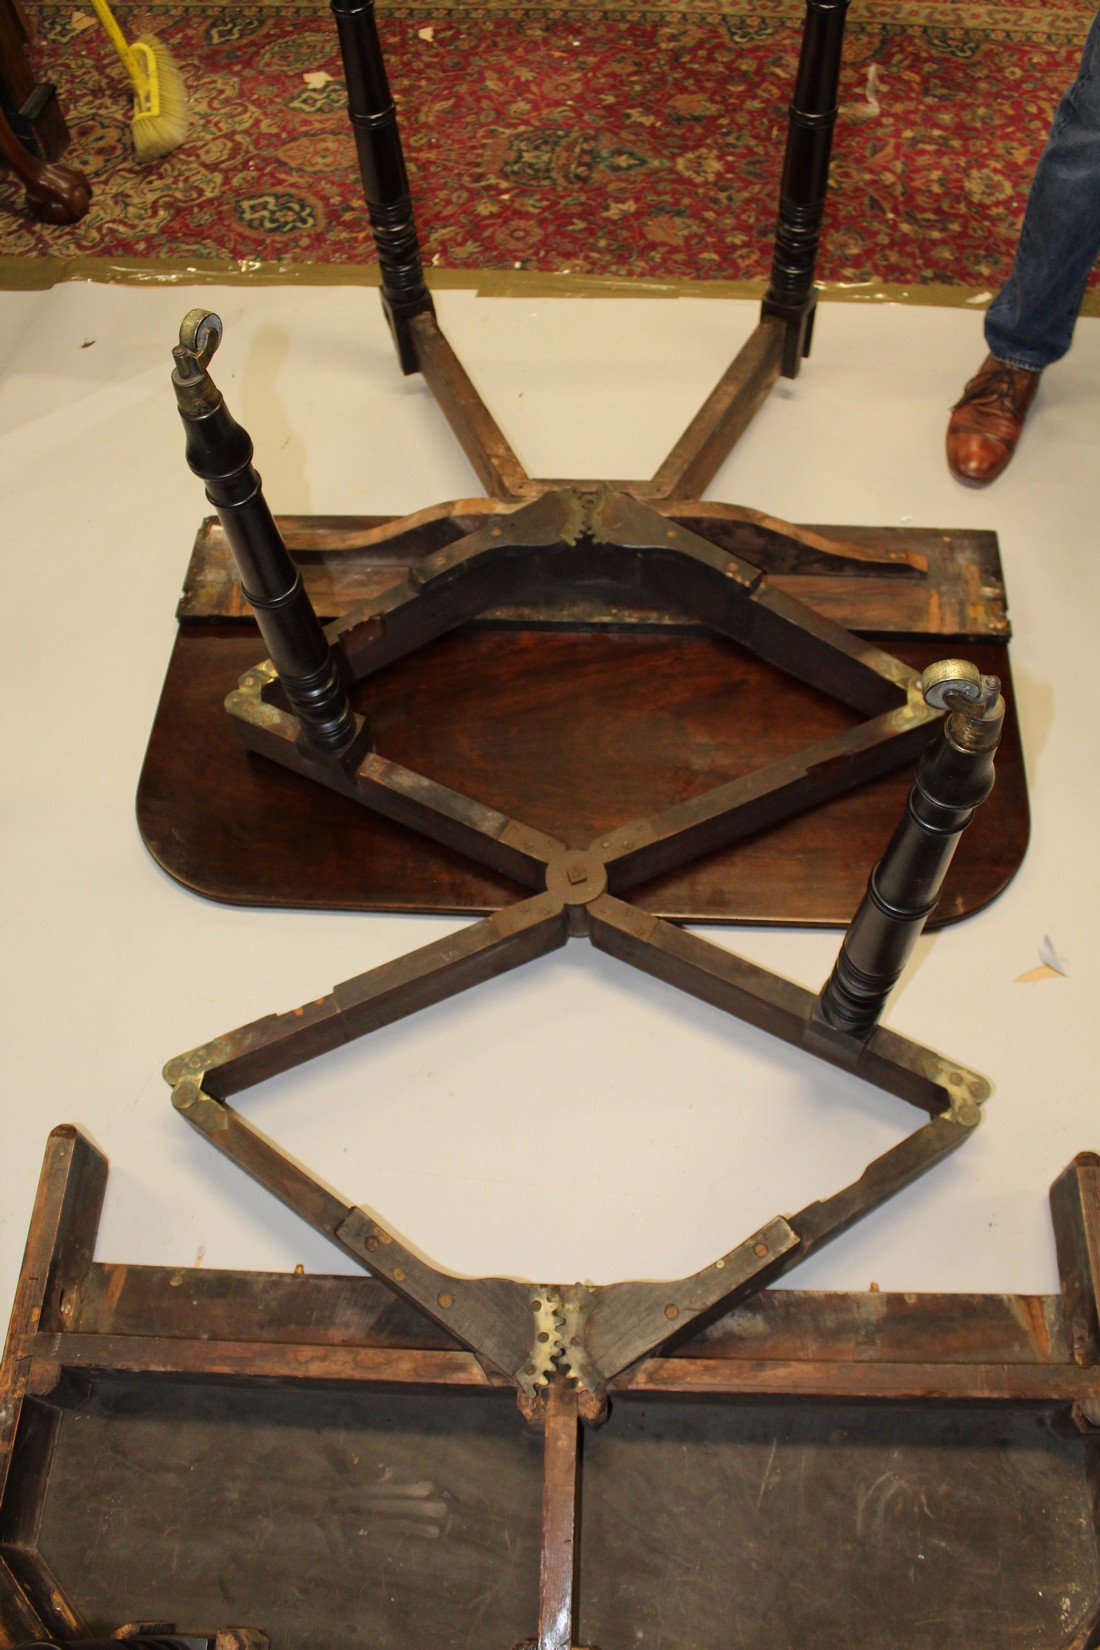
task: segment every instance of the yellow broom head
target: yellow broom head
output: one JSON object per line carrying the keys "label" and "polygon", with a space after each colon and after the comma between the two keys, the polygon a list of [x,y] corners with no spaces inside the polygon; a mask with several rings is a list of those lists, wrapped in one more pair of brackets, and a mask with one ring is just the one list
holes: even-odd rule
{"label": "yellow broom head", "polygon": [[187,93],[182,78],[167,48],[152,37],[144,36],[132,43],[131,50],[140,78],[140,86],[135,83],[132,134],[137,161],[144,162],[159,159],[179,146],[186,136],[188,127]]}

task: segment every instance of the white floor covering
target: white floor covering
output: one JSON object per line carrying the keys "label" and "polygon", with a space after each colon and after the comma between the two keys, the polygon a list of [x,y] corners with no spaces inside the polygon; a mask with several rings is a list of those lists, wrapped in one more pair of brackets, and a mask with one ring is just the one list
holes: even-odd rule
{"label": "white floor covering", "polygon": [[[351,1271],[354,1265],[221,1159],[172,1111],[160,1070],[168,1057],[261,1014],[290,1007],[454,927],[444,919],[247,911],[209,904],[177,887],[149,859],[134,824],[134,790],[175,629],[174,606],[204,498],[186,467],[168,378],[179,317],[200,301],[226,321],[215,377],[253,438],[273,509],[286,512],[402,512],[481,490],[421,382],[399,375],[374,293],[346,288],[142,289],[71,283],[44,292],[0,295],[0,443],[3,496],[3,910],[3,1197],[0,1201],[0,1316],[12,1298],[46,1132],[59,1121],[86,1127],[113,1163],[98,1258],[179,1265]],[[890,1025],[990,1075],[995,1087],[982,1128],[960,1153],[790,1277],[798,1287],[1048,1291],[1058,1287],[1045,1190],[1077,1150],[1100,1147],[1095,1077],[1100,951],[1096,829],[1100,766],[1094,663],[1100,651],[1100,320],[1081,321],[1072,354],[1047,376],[1014,466],[992,490],[968,490],[948,477],[941,450],[947,409],[982,354],[979,315],[965,310],[833,303],[821,306],[812,360],[775,391],[710,492],[794,520],[993,528],[999,532],[1015,635],[1012,656],[1034,814],[1031,848],[1017,879],[988,911],[924,940],[887,1014]],[[766,1219],[834,1190],[914,1123],[912,1111],[578,945],[244,1097],[247,1114],[446,1269],[550,1280],[679,1275],[703,1265]],[[753,304],[681,299],[492,299],[451,291],[438,304],[449,337],[533,474],[649,475],[755,321]],[[814,988],[832,965],[837,934],[709,928],[707,936]],[[1046,935],[1064,964],[1065,975],[1023,984]]]}

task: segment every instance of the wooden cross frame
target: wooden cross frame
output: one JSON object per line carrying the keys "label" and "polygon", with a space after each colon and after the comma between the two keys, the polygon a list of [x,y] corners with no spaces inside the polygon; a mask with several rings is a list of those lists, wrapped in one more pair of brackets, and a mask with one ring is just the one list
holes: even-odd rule
{"label": "wooden cross frame", "polygon": [[[425,559],[413,576],[324,629],[263,498],[249,438],[228,410],[208,370],[222,333],[217,316],[192,310],[183,322],[173,378],[192,468],[206,480],[272,657],[244,676],[226,707],[248,747],[537,890],[459,933],[349,981],[309,1005],[238,1028],[171,1061],[164,1070],[177,1107],[212,1143],[516,1385],[525,1414],[535,1415],[565,1379],[590,1420],[601,1414],[608,1382],[671,1338],[681,1338],[807,1256],[961,1143],[977,1123],[990,1087],[984,1078],[879,1026],[884,1006],[937,900],[955,845],[991,787],[1005,709],[998,681],[955,659],[917,673],[769,586],[760,571],[619,491],[557,488]],[[560,947],[571,936],[587,936],[594,945],[910,1102],[930,1119],[835,1197],[752,1234],[698,1275],[668,1283],[588,1286],[458,1279],[425,1263],[363,1210],[340,1199],[245,1121],[227,1100],[264,1079]],[[389,760],[374,748],[371,719],[353,709],[348,688],[495,602],[555,575],[567,585],[594,571],[654,594],[670,587],[712,627],[806,681],[829,689],[867,718],[849,732],[577,847]],[[925,747],[903,818],[873,873],[828,981],[819,993],[805,992],[623,899],[631,886],[876,772],[918,741]],[[929,743],[930,723],[949,712]]]}

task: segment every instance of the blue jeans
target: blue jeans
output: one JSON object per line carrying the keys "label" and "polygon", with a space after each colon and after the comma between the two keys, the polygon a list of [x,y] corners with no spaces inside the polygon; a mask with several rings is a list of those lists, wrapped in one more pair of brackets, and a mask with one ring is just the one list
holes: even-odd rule
{"label": "blue jeans", "polygon": [[1058,106],[1031,188],[1011,276],[986,313],[985,336],[990,351],[999,360],[1015,367],[1041,371],[1068,351],[1087,281],[1100,249],[1100,11],[1087,36],[1078,76]]}

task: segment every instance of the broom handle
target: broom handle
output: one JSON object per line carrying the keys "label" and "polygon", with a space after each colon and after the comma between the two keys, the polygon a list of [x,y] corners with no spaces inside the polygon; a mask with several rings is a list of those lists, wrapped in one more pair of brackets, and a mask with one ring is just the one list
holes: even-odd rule
{"label": "broom handle", "polygon": [[92,7],[132,81],[136,84],[140,77],[140,71],[135,57],[121,31],[105,0],[91,0]]}

